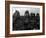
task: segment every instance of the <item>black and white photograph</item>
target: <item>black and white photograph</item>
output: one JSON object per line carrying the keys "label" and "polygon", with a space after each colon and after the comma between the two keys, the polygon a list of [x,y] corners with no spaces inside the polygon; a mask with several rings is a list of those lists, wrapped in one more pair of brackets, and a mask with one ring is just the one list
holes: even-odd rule
{"label": "black and white photograph", "polygon": [[[13,15],[13,19],[12,17],[13,21],[12,19],[13,23],[12,26],[13,24],[13,31],[16,30],[39,30],[40,28],[40,18],[39,11],[40,13],[40,8],[36,8],[26,7],[19,7],[21,8],[16,7],[18,8],[13,8],[14,14]],[[15,10],[14,11],[14,9],[15,9]]]}

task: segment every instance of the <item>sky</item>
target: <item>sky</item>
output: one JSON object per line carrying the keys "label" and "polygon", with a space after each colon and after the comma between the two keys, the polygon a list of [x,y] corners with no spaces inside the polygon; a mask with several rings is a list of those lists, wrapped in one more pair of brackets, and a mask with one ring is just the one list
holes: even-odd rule
{"label": "sky", "polygon": [[12,11],[14,14],[17,9],[22,17],[24,15],[26,10],[28,10],[30,15],[30,13],[36,13],[34,14],[40,13],[40,8],[36,8],[28,7],[14,7],[13,6]]}

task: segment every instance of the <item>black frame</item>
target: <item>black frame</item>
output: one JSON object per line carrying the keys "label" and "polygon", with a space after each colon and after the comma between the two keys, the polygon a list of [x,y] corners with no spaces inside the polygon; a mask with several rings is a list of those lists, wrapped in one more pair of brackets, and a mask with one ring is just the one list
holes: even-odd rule
{"label": "black frame", "polygon": [[[30,2],[26,2],[14,1],[5,1],[5,37],[14,37],[23,36],[27,36],[40,35],[44,35],[45,33],[45,5],[46,4],[42,3]],[[43,14],[43,30],[42,28],[43,32],[41,33],[31,33],[19,34],[10,34],[10,11],[9,13],[10,9],[10,4],[17,4],[30,5],[36,5],[43,6],[43,12],[42,10]]]}

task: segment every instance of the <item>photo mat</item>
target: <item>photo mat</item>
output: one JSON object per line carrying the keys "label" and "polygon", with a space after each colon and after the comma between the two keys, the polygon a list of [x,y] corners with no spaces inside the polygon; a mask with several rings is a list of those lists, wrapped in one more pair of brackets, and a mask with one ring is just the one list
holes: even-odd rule
{"label": "photo mat", "polygon": [[[42,6],[35,6],[35,5],[17,5],[17,4],[10,4],[10,32],[11,34],[22,34],[22,33],[39,33],[39,32],[42,32]],[[15,25],[13,24],[13,16],[15,14],[16,11],[19,11],[20,14],[20,16],[25,16],[25,11],[28,11],[29,12],[29,15],[32,13],[35,14],[35,17],[36,15],[39,14],[39,18],[40,20],[39,20],[39,29],[37,28],[37,26],[36,26],[37,24],[34,22],[34,24],[35,24],[33,28],[31,27],[31,24],[32,22],[31,23],[28,23],[27,24],[24,22],[23,23],[21,22],[22,24],[20,24],[20,20],[18,22],[20,24],[19,26],[22,26],[22,27],[19,27],[16,24]],[[25,19],[22,17],[22,19]],[[28,20],[31,21],[29,19]],[[17,22],[15,21],[15,23]],[[23,27],[26,26],[26,27]],[[24,24],[25,23],[25,25]],[[30,26],[28,27],[28,26]],[[34,28],[34,27],[36,27]],[[25,29],[25,28],[27,28]],[[33,17],[32,18],[33,18]],[[24,21],[24,20],[23,20]],[[23,25],[22,24],[23,24]],[[30,25],[29,25],[30,24]],[[33,25],[32,25],[33,26]],[[17,27],[18,27],[18,28]],[[31,27],[31,28],[30,27]],[[32,28],[32,29],[31,29]],[[35,28],[36,28],[36,29]]]}

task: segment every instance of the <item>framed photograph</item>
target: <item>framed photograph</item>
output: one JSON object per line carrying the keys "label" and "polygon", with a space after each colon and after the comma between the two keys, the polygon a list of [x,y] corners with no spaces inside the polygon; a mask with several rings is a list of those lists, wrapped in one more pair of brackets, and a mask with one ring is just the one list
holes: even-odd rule
{"label": "framed photograph", "polygon": [[44,35],[45,33],[45,10],[44,3],[40,3],[32,2],[26,2],[12,1],[6,1],[5,6],[5,19],[6,17],[5,21],[6,19],[5,24],[6,24],[5,27],[5,36],[8,37],[15,37],[22,36],[26,36],[39,35]]}

